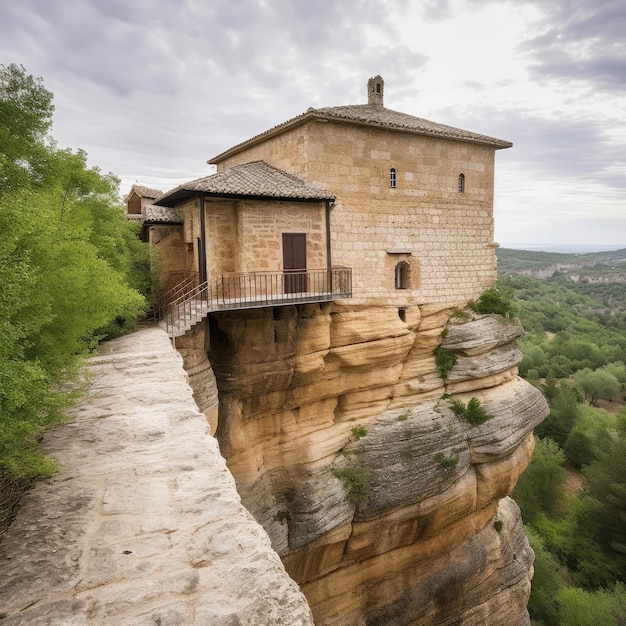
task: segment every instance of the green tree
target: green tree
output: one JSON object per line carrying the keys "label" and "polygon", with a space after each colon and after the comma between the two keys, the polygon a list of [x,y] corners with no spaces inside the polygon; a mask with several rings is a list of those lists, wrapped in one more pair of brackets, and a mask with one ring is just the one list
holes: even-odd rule
{"label": "green tree", "polygon": [[519,505],[525,522],[531,522],[536,519],[539,514],[544,513],[556,514],[564,494],[563,487],[566,477],[566,472],[564,468],[565,454],[553,440],[547,439],[536,439],[536,444],[532,459],[528,467],[520,477],[516,486],[511,495]]}
{"label": "green tree", "polygon": [[585,496],[584,501],[594,534],[597,540],[615,559],[620,569],[622,580],[626,579],[626,411],[622,411],[619,417],[616,435],[604,451],[599,454],[598,459],[590,464],[584,471],[585,481]]}
{"label": "green tree", "polygon": [[621,388],[620,382],[610,373],[604,370],[599,369],[594,371],[588,368],[579,371],[574,375],[574,379],[581,389],[592,405],[596,405],[598,399],[610,400],[618,393]]}
{"label": "green tree", "polygon": [[564,588],[559,591],[557,598],[560,609],[560,625],[565,626],[588,626],[592,625],[613,626],[620,626],[626,623],[626,589],[623,584],[616,584],[613,589],[591,592],[576,588]]}
{"label": "green tree", "polygon": [[58,384],[76,370],[80,360],[102,335],[102,329],[121,319],[132,325],[144,311],[144,298],[134,287],[146,279],[139,279],[140,267],[147,267],[148,249],[136,241],[134,227],[127,223],[118,198],[117,179],[87,166],[85,153],[59,149],[47,135],[52,117],[52,94],[45,89],[41,81],[30,76],[19,65],[0,66],[0,476],[28,479],[51,472],[51,464],[38,454],[37,437],[41,430],[62,417],[59,411],[68,399],[56,391]]}

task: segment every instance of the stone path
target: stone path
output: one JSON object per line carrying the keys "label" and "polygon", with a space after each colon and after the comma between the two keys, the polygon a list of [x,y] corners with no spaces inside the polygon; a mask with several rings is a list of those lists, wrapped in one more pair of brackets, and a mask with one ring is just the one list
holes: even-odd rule
{"label": "stone path", "polygon": [[47,432],[43,443],[48,454],[60,461],[61,471],[28,493],[16,520],[0,539],[0,614],[7,614],[2,626],[29,625],[205,625],[214,626],[313,625],[310,611],[296,584],[287,576],[264,531],[240,504],[233,480],[208,429],[206,420],[195,404],[180,359],[163,330],[150,327],[103,345],[89,364],[92,386],[74,410],[75,421]]}

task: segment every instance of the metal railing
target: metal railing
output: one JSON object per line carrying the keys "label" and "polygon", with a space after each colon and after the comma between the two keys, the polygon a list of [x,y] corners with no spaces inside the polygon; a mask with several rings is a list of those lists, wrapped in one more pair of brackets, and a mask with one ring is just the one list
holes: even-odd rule
{"label": "metal railing", "polygon": [[168,330],[172,335],[177,329],[183,333],[211,312],[233,310],[259,308],[289,304],[322,302],[350,298],[352,294],[352,271],[348,268],[334,268],[330,270],[288,270],[280,272],[264,272],[228,274],[211,283],[193,284],[178,297],[170,299],[164,307],[161,316],[165,319]]}
{"label": "metal railing", "polygon": [[176,272],[183,277],[166,291],[159,295],[153,309],[155,320],[163,319],[170,304],[179,300],[198,286],[198,273],[194,272]]}

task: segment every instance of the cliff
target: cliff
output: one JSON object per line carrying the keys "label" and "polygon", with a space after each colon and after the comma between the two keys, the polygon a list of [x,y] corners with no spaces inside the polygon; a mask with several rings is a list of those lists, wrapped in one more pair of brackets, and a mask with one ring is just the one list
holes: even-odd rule
{"label": "cliff", "polygon": [[[207,376],[215,376],[220,397],[216,436],[245,506],[267,531],[288,572],[300,584],[319,626],[363,624],[528,624],[526,606],[534,557],[524,536],[517,505],[507,497],[529,461],[533,450],[532,429],[548,414],[547,404],[539,392],[516,375],[520,355],[513,342],[523,331],[518,321],[433,307],[352,306],[336,304],[290,306],[215,314],[177,342],[202,409],[207,392]],[[457,357],[443,384],[433,352],[438,346]],[[488,420],[473,426],[458,409],[478,400]]]}

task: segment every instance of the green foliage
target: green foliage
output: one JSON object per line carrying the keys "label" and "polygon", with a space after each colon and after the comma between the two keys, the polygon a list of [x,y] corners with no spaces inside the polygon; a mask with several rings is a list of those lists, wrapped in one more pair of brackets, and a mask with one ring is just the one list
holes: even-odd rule
{"label": "green foliage", "polygon": [[623,583],[616,583],[612,590],[600,590],[592,592],[577,588],[562,588],[556,597],[560,608],[560,626],[587,626],[591,625],[614,626],[620,626],[626,623],[626,589]]}
{"label": "green foliage", "polygon": [[471,424],[475,426],[481,425],[491,418],[493,416],[488,415],[477,397],[472,397],[468,402],[467,407],[460,399],[453,397],[450,400],[450,406],[455,415],[463,418]]}
{"label": "green foliage", "polygon": [[626,579],[626,410],[620,414],[615,436],[602,451],[597,451],[597,460],[593,461],[584,471],[586,485],[584,501],[587,506],[588,520],[591,524],[595,538],[614,559],[618,565],[623,580]]}
{"label": "green foliage", "polygon": [[522,515],[525,522],[533,522],[540,513],[545,512],[552,514],[558,514],[558,506],[564,495],[563,487],[566,477],[566,472],[563,466],[565,459],[564,453],[554,441],[547,439],[537,439],[535,448],[531,462],[525,471],[520,477],[512,495],[522,510]]}
{"label": "green foliage", "polygon": [[369,471],[363,464],[359,463],[346,466],[333,471],[333,475],[342,481],[346,494],[346,499],[353,504],[357,505],[367,500],[371,492],[371,488],[369,478]]}
{"label": "green foliage", "polygon": [[40,456],[37,440],[42,430],[59,420],[71,396],[58,391],[60,384],[77,371],[81,359],[105,334],[107,327],[127,328],[133,326],[144,311],[146,301],[138,290],[149,284],[147,247],[137,240],[136,227],[127,222],[118,198],[118,180],[88,167],[86,153],[59,149],[47,135],[52,119],[52,94],[44,88],[40,79],[35,79],[17,65],[0,66],[0,474],[29,479],[52,473],[54,465]]}
{"label": "green foliage", "polygon": [[468,402],[466,409],[464,413],[464,418],[474,426],[481,425],[492,417],[487,414],[484,408],[480,403],[479,398],[472,397]]}
{"label": "green foliage", "polygon": [[578,469],[594,460],[594,456],[591,439],[588,434],[581,429],[576,428],[570,432],[564,446],[564,451],[569,461],[574,467]]}
{"label": "green foliage", "polygon": [[539,437],[544,438],[548,437],[556,442],[560,447],[564,447],[566,441],[575,423],[579,420],[582,410],[580,403],[582,399],[576,388],[572,385],[568,383],[556,384],[548,396],[544,387],[544,392],[550,403],[550,414],[534,431]]}
{"label": "green foliage", "polygon": [[500,520],[495,520],[493,524],[495,530],[499,533],[502,531],[503,527],[503,522]]}
{"label": "green foliage", "polygon": [[361,426],[356,427],[352,429],[352,434],[354,438],[358,441],[361,437],[363,437],[367,436],[367,431],[365,427]]}
{"label": "green foliage", "polygon": [[442,467],[446,469],[451,469],[455,467],[458,463],[459,459],[458,455],[447,456],[441,452],[439,452],[434,455],[434,460]]}
{"label": "green foliage", "polygon": [[502,287],[495,286],[483,292],[477,301],[470,301],[467,306],[478,314],[498,314],[508,318],[516,314],[516,308],[513,301],[512,294],[512,290]]}
{"label": "green foliage", "polygon": [[532,527],[527,525],[524,531],[535,554],[533,582],[527,608],[532,619],[542,622],[548,626],[559,626],[559,606],[556,600],[558,594],[564,584],[563,568],[550,551],[545,547],[543,539]]}
{"label": "green foliage", "polygon": [[461,320],[469,320],[471,316],[470,315],[467,311],[460,309],[456,309],[452,314],[452,318],[460,319]]}
{"label": "green foliage", "polygon": [[434,351],[435,362],[438,373],[442,380],[447,380],[448,373],[452,370],[457,360],[457,355],[451,351],[438,346]]}
{"label": "green foliage", "polygon": [[450,400],[450,404],[451,408],[455,415],[460,417],[464,416],[466,408],[464,403],[459,399],[451,396]]}
{"label": "green foliage", "polygon": [[[626,578],[626,453],[624,446],[624,413],[617,417],[584,402],[583,393],[591,404],[603,399],[623,399],[626,376],[626,284],[610,282],[609,274],[626,271],[626,250],[595,255],[552,255],[515,251],[509,256],[517,263],[499,263],[500,283],[514,290],[519,316],[527,334],[517,341],[524,357],[519,369],[521,374],[543,391],[550,404],[550,415],[536,430],[539,440],[531,463],[519,480],[513,495],[520,505],[531,545],[535,552],[535,569],[529,606],[531,618],[545,624],[606,624],[626,623],[623,582]],[[566,272],[541,281],[525,276],[505,275],[524,269],[546,267],[546,263],[572,263],[581,280],[571,281]],[[566,493],[563,488],[565,458],[573,467],[582,467],[583,489],[573,494]],[[604,273],[603,280],[596,283],[586,282],[586,277]],[[581,262],[594,263],[594,268],[580,269]]]}
{"label": "green foliage", "polygon": [[588,368],[576,372],[574,376],[575,381],[579,386],[592,405],[595,405],[599,399],[611,400],[620,390],[622,386],[618,379],[605,369],[598,369],[594,371]]}
{"label": "green foliage", "polygon": [[402,414],[397,417],[398,421],[406,421],[408,417],[408,415],[406,414]]}

